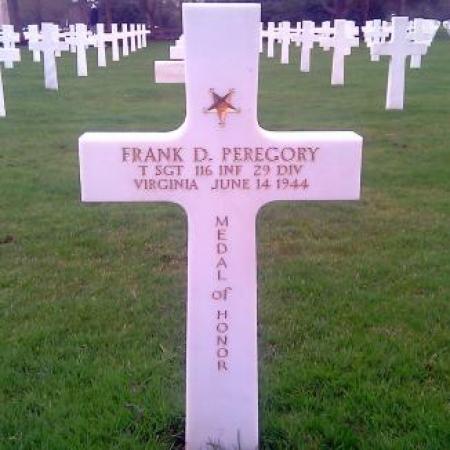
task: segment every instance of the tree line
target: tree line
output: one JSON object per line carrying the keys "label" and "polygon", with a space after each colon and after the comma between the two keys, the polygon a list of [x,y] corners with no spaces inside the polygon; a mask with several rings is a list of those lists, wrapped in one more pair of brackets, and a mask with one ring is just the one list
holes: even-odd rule
{"label": "tree line", "polygon": [[[0,0],[0,3],[5,2],[8,7],[11,22],[19,29],[27,24],[51,21],[63,25],[67,23],[84,22],[94,26],[97,21],[105,23],[107,28],[113,23],[122,23],[145,22],[156,31],[181,30],[181,5],[184,0]],[[262,0],[262,17],[264,22],[287,20],[294,22],[305,19],[319,22],[336,18],[346,18],[362,23],[371,18],[389,18],[392,14],[441,19],[450,19],[450,0]],[[247,0],[231,0],[235,2],[247,3]],[[207,2],[215,0],[197,0],[197,2]]]}

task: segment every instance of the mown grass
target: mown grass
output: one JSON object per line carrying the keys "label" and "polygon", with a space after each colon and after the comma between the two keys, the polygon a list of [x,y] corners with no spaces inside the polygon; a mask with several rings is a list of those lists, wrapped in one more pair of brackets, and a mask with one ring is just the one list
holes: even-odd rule
{"label": "mown grass", "polygon": [[[387,62],[370,63],[365,49],[357,50],[347,61],[347,85],[343,88],[330,87],[330,55],[315,50],[310,74],[299,74],[296,59],[289,67],[261,58],[260,123],[268,129],[354,130],[364,136],[363,198],[359,203],[275,204],[263,209],[258,221],[259,263],[259,313],[261,448],[270,449],[450,449],[449,369],[450,315],[450,88],[450,40],[439,40],[433,45],[420,71],[408,71],[406,109],[402,112],[384,111]],[[181,209],[167,205],[80,205],[76,140],[85,130],[171,130],[182,122],[184,115],[184,86],[153,85],[152,60],[166,58],[168,46],[156,44],[106,69],[95,69],[95,54],[90,53],[90,77],[77,80],[72,56],[66,55],[59,61],[60,92],[44,91],[41,66],[32,64],[28,54],[14,71],[4,71],[8,118],[0,123],[0,449],[159,449],[182,448],[184,425],[184,345],[186,273],[186,221]]]}

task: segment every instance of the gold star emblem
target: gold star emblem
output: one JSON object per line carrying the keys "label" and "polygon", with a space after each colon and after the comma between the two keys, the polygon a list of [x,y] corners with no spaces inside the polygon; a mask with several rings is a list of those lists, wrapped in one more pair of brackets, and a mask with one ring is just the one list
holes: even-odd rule
{"label": "gold star emblem", "polygon": [[224,96],[220,96],[216,93],[214,89],[209,89],[213,97],[213,104],[209,108],[205,108],[204,111],[206,113],[217,113],[219,120],[219,125],[223,127],[225,123],[228,113],[240,113],[240,108],[234,107],[231,103],[231,98],[235,91],[236,90],[232,89]]}

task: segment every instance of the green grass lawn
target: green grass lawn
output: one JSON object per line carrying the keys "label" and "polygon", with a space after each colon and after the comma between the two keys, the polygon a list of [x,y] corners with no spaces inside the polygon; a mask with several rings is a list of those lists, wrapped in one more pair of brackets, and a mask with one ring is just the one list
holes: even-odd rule
{"label": "green grass lawn", "polygon": [[[434,43],[420,71],[408,71],[405,112],[384,111],[387,62],[370,63],[366,49],[357,50],[347,61],[347,86],[338,89],[330,87],[330,54],[315,50],[311,74],[299,74],[297,59],[288,67],[262,57],[259,113],[262,126],[275,130],[353,130],[365,136],[362,201],[355,203],[280,203],[265,208],[258,219],[260,392],[261,439],[262,449],[450,449],[450,39]],[[14,71],[4,71],[8,118],[0,121],[0,449],[182,449],[184,426],[184,333],[186,285],[186,220],[180,208],[167,205],[80,205],[76,140],[85,131],[171,130],[180,124],[184,116],[184,86],[153,84],[153,59],[167,59],[167,45],[153,43],[151,47],[105,69],[95,68],[95,53],[90,54],[90,77],[76,79],[74,58],[68,54],[59,60],[60,92],[44,91],[41,65],[33,64],[28,53]]]}

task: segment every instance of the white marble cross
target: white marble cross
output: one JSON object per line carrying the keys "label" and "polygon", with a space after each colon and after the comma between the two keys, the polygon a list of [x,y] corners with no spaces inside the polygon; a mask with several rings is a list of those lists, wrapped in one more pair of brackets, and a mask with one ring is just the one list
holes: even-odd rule
{"label": "white marble cross", "polygon": [[143,33],[142,24],[137,24],[136,27],[136,41],[137,49],[142,49],[143,47],[143,43],[142,39]]}
{"label": "white marble cross", "polygon": [[148,29],[147,28],[146,24],[142,24],[143,29],[142,44],[143,48],[147,48],[148,44],[147,40],[147,36],[149,36],[151,35],[151,31]]}
{"label": "white marble cross", "polygon": [[75,43],[75,39],[76,33],[75,24],[71,24],[70,23],[68,32],[66,34],[66,40],[69,44],[69,49],[71,53],[77,53],[77,48]]}
{"label": "white marble cross", "polygon": [[374,44],[384,43],[388,38],[390,34],[390,31],[386,30],[383,26],[381,19],[374,19],[374,20],[366,22],[366,25],[362,27],[362,31],[364,35],[364,39],[366,44],[370,51],[371,61],[379,61],[379,55],[374,55],[372,49]]}
{"label": "white marble cross", "polygon": [[258,448],[257,294],[257,276],[255,223],[259,209],[272,201],[357,200],[360,195],[362,138],[351,132],[272,132],[259,128],[257,114],[260,4],[233,4],[183,3],[183,22],[186,39],[186,121],[179,129],[165,133],[87,133],[80,138],[80,169],[82,202],[169,202],[179,204],[186,212],[188,223],[188,274],[186,394],[186,450],[217,448],[251,450]]}
{"label": "white marble cross", "polygon": [[446,30],[449,35],[450,35],[450,20],[446,20],[448,21],[444,21],[443,24],[444,29]]}
{"label": "white marble cross", "polygon": [[129,47],[129,36],[128,25],[126,24],[122,24],[121,28],[122,48],[122,52],[123,56],[128,56],[130,52]]}
{"label": "white marble cross", "polygon": [[0,117],[6,117],[6,112],[4,96],[4,91],[3,84],[1,62],[6,66],[8,64],[20,61],[20,53],[19,49],[15,48],[8,47],[6,48],[0,48]]}
{"label": "white marble cross", "polygon": [[[31,25],[29,25],[27,31],[24,32],[24,36],[28,43],[30,49],[30,44],[33,44],[40,41],[39,40],[40,38],[39,25],[35,24]],[[39,50],[34,50],[32,51],[33,57],[33,62],[40,62],[41,60],[41,55]]]}
{"label": "white marble cross", "polygon": [[343,19],[338,19],[334,21],[334,30],[333,37],[329,39],[328,44],[334,49],[333,54],[331,83],[333,86],[344,85],[345,81],[345,57],[350,55],[353,47],[359,47],[358,29],[354,25]]}
{"label": "white marble cross", "polygon": [[316,31],[314,22],[310,21],[303,21],[302,28],[300,34],[297,38],[298,45],[301,45],[300,54],[300,72],[310,72],[310,66],[311,52],[314,46],[314,42],[319,42],[319,37]]}
{"label": "white marble cross", "polygon": [[325,51],[329,51],[331,47],[330,42],[330,40],[334,32],[333,28],[331,26],[331,22],[329,21],[324,21],[318,31],[319,33],[320,38],[319,43],[321,48]]}
{"label": "white marble cross", "polygon": [[299,48],[301,44],[300,38],[302,31],[302,22],[297,22],[295,28],[292,28],[291,31],[291,41],[295,43],[295,46]]}
{"label": "white marble cross", "polygon": [[281,64],[289,64],[289,60],[290,52],[289,52],[292,39],[291,25],[289,21],[284,21],[279,24],[278,28],[277,39],[281,46]]}
{"label": "white marble cross", "polygon": [[172,60],[170,61],[155,61],[154,67],[155,77],[155,83],[160,84],[185,84],[185,60]]}
{"label": "white marble cross", "polygon": [[136,42],[137,34],[136,25],[134,24],[130,24],[129,28],[130,46],[130,52],[133,53],[137,51],[137,47]]}
{"label": "white marble cross", "polygon": [[92,43],[92,38],[89,36],[88,31],[86,24],[77,23],[75,26],[75,35],[74,42],[76,46],[77,50],[77,75],[80,77],[88,77],[87,58],[87,49]]}
{"label": "white marble cross", "polygon": [[42,23],[41,30],[40,40],[34,43],[30,43],[29,47],[31,51],[38,50],[43,53],[44,69],[45,89],[58,90],[58,78],[56,60],[56,51],[67,51],[69,48],[69,44],[59,40],[58,27],[57,25],[50,23]]}
{"label": "white marble cross", "polygon": [[412,42],[411,37],[408,31],[409,25],[409,21],[408,17],[392,17],[392,32],[391,39],[387,42],[373,45],[373,51],[375,55],[386,55],[391,57],[389,67],[386,104],[386,109],[403,109],[404,105],[405,81],[406,60],[408,56],[415,55],[422,55],[426,54],[427,48],[426,44]]}
{"label": "white marble cross", "polygon": [[[20,43],[20,35],[14,31],[14,26],[12,25],[6,24],[1,26],[2,30],[0,34],[0,43],[4,49],[16,49],[16,44]],[[14,62],[18,62],[13,59],[9,59],[4,62],[4,68],[10,69],[14,67]],[[19,52],[19,62],[20,60],[20,50]]]}
{"label": "white marble cross", "polygon": [[268,23],[267,32],[267,57],[269,58],[273,58],[274,56],[274,46],[278,31],[276,27],[274,22],[270,22]]}
{"label": "white marble cross", "polygon": [[169,51],[171,61],[172,60],[184,60],[185,58],[185,44],[184,35],[182,34],[177,41],[176,41],[174,46],[170,46]]}
{"label": "white marble cross", "polygon": [[106,48],[106,42],[108,42],[108,35],[105,31],[105,26],[101,23],[96,24],[95,45],[97,48],[97,59],[98,67],[107,67]]}
{"label": "white marble cross", "polygon": [[[432,43],[435,35],[435,29],[431,23],[426,19],[417,18],[412,22],[412,26],[409,33],[411,40],[415,43],[421,43],[426,45],[428,50]],[[410,62],[410,68],[415,69],[420,69],[422,61],[422,54],[415,54],[411,55]]]}
{"label": "white marble cross", "polygon": [[109,33],[109,42],[111,42],[112,60],[112,61],[116,62],[120,60],[120,56],[119,41],[121,37],[121,35],[118,31],[118,25],[116,24],[112,24],[111,27],[111,33]]}

